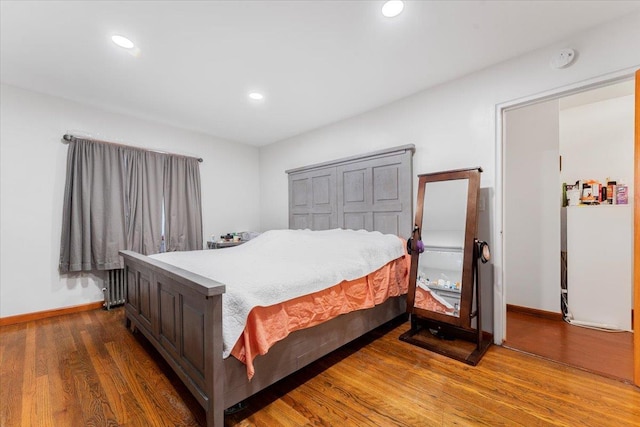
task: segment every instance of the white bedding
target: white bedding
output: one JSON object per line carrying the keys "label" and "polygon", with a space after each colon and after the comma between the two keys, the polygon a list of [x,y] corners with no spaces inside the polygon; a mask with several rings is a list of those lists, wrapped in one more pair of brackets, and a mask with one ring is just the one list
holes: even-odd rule
{"label": "white bedding", "polygon": [[249,313],[254,306],[268,306],[325,289],[346,280],[353,280],[364,276],[382,267],[387,263],[404,255],[404,246],[402,240],[396,236],[374,232],[335,229],[324,231],[296,230],[271,230],[242,245],[227,249],[166,253],[154,255],[150,257],[226,284],[226,292],[223,296],[223,356],[227,358],[243,330]]}

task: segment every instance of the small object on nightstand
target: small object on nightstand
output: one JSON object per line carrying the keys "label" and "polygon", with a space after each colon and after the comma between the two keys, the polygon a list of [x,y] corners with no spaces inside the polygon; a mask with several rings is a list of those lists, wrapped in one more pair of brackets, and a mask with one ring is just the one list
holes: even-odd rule
{"label": "small object on nightstand", "polygon": [[211,241],[207,242],[207,245],[209,249],[220,249],[233,247],[238,246],[245,243],[245,241],[240,240],[236,241],[232,240],[221,240],[219,241]]}

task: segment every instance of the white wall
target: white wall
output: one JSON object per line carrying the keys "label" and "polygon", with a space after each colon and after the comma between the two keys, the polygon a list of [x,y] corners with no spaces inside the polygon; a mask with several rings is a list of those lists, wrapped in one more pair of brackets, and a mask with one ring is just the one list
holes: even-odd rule
{"label": "white wall", "polygon": [[605,184],[608,177],[629,186],[629,204],[633,203],[631,199],[633,195],[634,139],[634,95],[629,95],[560,110],[560,153],[563,157],[563,168],[561,172],[561,182],[572,184],[581,179],[593,179]]}
{"label": "white wall", "polygon": [[509,304],[557,313],[561,313],[560,300],[560,236],[561,194],[559,180],[559,120],[558,99],[511,110],[505,113],[504,208],[504,273],[506,301]]}
{"label": "white wall", "polygon": [[[284,170],[318,162],[409,143],[415,144],[414,169],[415,174],[462,167],[483,166],[482,187],[495,188],[498,170],[496,147],[496,106],[580,83],[606,74],[640,66],[640,14],[634,14],[571,38],[565,41],[425,91],[359,116],[295,137],[265,147],[260,150],[260,174],[261,224],[263,229],[287,227],[287,178]],[[495,292],[497,308],[502,306],[502,287],[501,206],[491,206],[494,215],[491,227],[496,237],[494,243]],[[578,57],[574,65],[566,69],[554,70],[549,67],[549,59],[559,48],[571,47],[577,50]],[[500,342],[503,323],[501,315],[496,315],[496,339]],[[495,196],[489,203],[502,196],[501,187],[487,193]]]}
{"label": "white wall", "polygon": [[20,89],[2,84],[0,88],[0,211],[1,215],[0,242],[0,317],[4,317],[96,302],[103,299],[101,278],[88,274],[59,275],[58,268],[67,146],[60,141],[65,133],[81,133],[99,139],[204,158],[200,166],[202,183],[203,223],[205,240],[212,235],[232,231],[259,229],[259,155],[258,148],[230,143],[200,134],[104,111],[65,100]]}

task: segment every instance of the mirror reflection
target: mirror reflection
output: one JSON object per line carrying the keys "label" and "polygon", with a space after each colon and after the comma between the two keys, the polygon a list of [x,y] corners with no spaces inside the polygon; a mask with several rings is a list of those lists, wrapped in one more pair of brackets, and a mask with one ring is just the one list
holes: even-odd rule
{"label": "mirror reflection", "polygon": [[462,288],[464,244],[467,208],[468,179],[458,179],[446,181],[427,182],[425,186],[421,233],[421,237],[424,245],[424,252],[419,255],[416,282],[414,306],[423,309],[456,317],[460,317],[460,304]]}

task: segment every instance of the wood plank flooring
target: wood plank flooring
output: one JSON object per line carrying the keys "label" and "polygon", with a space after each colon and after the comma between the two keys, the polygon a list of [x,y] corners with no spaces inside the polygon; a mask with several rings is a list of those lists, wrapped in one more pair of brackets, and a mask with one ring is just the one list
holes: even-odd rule
{"label": "wood plank flooring", "polygon": [[[397,337],[408,329],[408,323],[385,326],[346,346],[247,400],[247,409],[226,417],[226,426],[476,426],[480,425],[537,426],[631,426],[640,423],[640,390],[634,386],[494,345],[476,368],[399,341]],[[168,367],[140,334],[131,334],[124,326],[122,308],[110,311],[98,310],[0,327],[0,423],[1,427],[24,426],[189,426],[204,425],[204,412]]]}
{"label": "wood plank flooring", "polygon": [[633,382],[633,332],[607,332],[573,326],[561,320],[552,320],[512,311],[507,311],[507,334],[505,346],[537,355],[556,361],[631,383]]}

